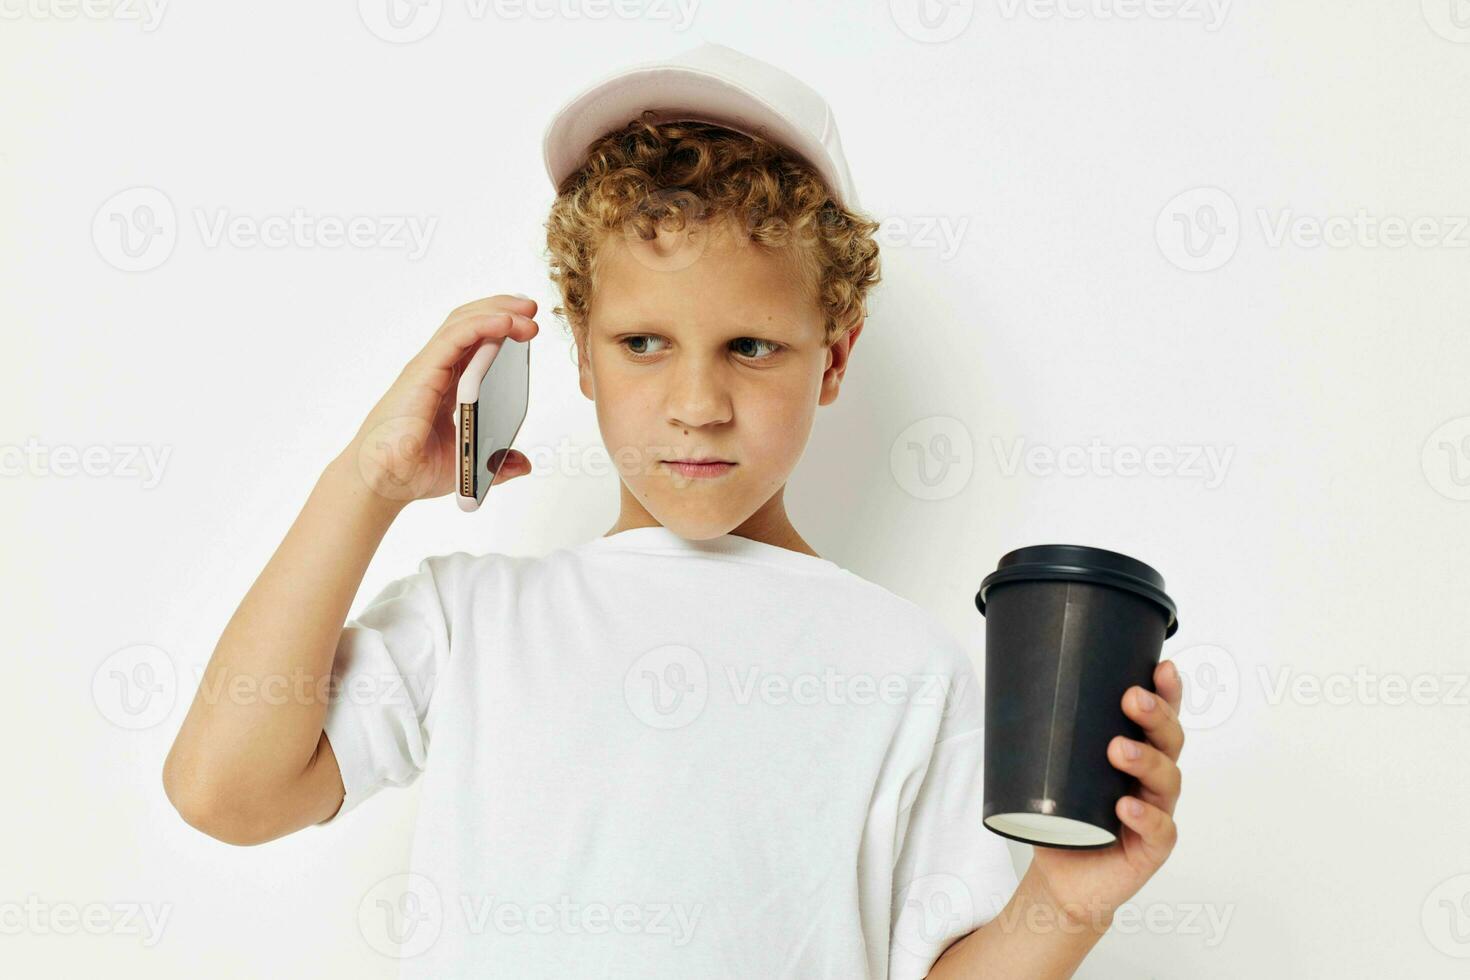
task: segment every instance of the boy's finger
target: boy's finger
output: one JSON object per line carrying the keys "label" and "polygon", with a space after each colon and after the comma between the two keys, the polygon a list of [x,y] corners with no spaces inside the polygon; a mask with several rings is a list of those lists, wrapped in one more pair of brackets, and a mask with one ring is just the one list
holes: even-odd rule
{"label": "boy's finger", "polygon": [[454,382],[460,377],[467,366],[474,353],[474,348],[461,353],[450,368],[450,383],[442,394],[440,402],[441,409],[445,409],[454,403],[456,395]]}
{"label": "boy's finger", "polygon": [[506,481],[529,474],[532,468],[529,459],[523,454],[515,450],[509,450],[506,458],[495,478],[492,482],[492,486],[497,485]]}
{"label": "boy's finger", "polygon": [[503,315],[520,316],[530,319],[534,316],[537,308],[534,301],[512,296],[501,295],[478,300],[461,306],[452,311],[430,339],[430,344],[453,331],[462,321],[479,317]]}
{"label": "boy's finger", "polygon": [[1126,715],[1141,726],[1149,742],[1167,755],[1172,760],[1178,760],[1184,741],[1184,733],[1174,706],[1157,695],[1139,686],[1128,688],[1123,697],[1122,704]]}
{"label": "boy's finger", "polygon": [[[1118,736],[1110,742],[1108,749],[1109,760],[1114,766],[1138,779],[1141,795],[1147,801],[1172,814],[1182,789],[1182,773],[1175,762],[1155,747],[1123,736]],[[1136,755],[1129,754],[1136,749]]]}
{"label": "boy's finger", "polygon": [[538,307],[534,300],[510,294],[499,294],[493,296],[481,298],[462,305],[454,309],[446,318],[446,323],[468,315],[478,315],[505,312],[514,312],[532,318]]}
{"label": "boy's finger", "polygon": [[1182,705],[1183,689],[1183,680],[1175,664],[1169,660],[1158,665],[1154,673],[1154,684],[1156,692],[1173,708],[1177,717]]}
{"label": "boy's finger", "polygon": [[499,336],[504,336],[515,315],[507,312],[468,315],[446,321],[407,366],[416,370],[453,370],[461,358],[473,352],[466,350],[467,344],[460,342],[465,339],[467,331],[497,331]]}
{"label": "boy's finger", "polygon": [[427,343],[431,343],[450,331],[456,323],[470,317],[510,314],[523,316],[527,318],[534,317],[538,307],[535,301],[525,297],[507,294],[501,294],[469,302],[453,309]]}
{"label": "boy's finger", "polygon": [[[1131,796],[1124,796],[1117,802],[1115,811],[1126,826],[1138,835],[1142,849],[1149,860],[1155,867],[1162,866],[1178,841],[1177,825],[1171,816],[1152,804]],[[1133,803],[1140,805],[1141,813],[1133,813]]]}
{"label": "boy's finger", "polygon": [[496,313],[465,316],[445,326],[410,363],[415,370],[438,371],[451,371],[467,351],[472,354],[479,341],[496,338],[508,337],[521,342],[529,341],[539,330],[539,326],[530,318],[511,313]]}

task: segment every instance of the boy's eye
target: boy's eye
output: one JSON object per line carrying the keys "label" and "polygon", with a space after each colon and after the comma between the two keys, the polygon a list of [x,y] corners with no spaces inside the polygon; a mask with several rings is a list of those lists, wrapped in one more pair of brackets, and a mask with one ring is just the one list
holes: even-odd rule
{"label": "boy's eye", "polygon": [[[738,348],[743,348],[747,345],[765,345],[770,348],[772,356],[779,347],[779,345],[772,342],[757,338],[743,337],[731,342]],[[752,359],[765,359],[758,355],[753,353],[746,353],[744,349],[737,349],[737,353],[744,357]]]}
{"label": "boy's eye", "polygon": [[[740,356],[749,360],[759,360],[768,358],[780,349],[780,345],[763,339],[748,337],[741,337],[731,342],[732,349]],[[657,351],[649,348],[649,344],[666,343],[666,339],[653,335],[629,335],[618,342],[635,357],[648,357]],[[759,352],[761,344],[770,349],[770,353],[762,356]]]}
{"label": "boy's eye", "polygon": [[645,346],[649,343],[658,341],[663,339],[650,335],[635,335],[624,338],[620,343],[626,345],[636,345],[629,351],[635,355],[646,355],[652,352],[645,349],[637,349],[638,342],[643,342]]}

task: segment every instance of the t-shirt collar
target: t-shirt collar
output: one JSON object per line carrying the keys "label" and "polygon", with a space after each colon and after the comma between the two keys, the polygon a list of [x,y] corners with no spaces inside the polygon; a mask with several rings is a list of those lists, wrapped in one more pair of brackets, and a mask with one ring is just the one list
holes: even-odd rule
{"label": "t-shirt collar", "polygon": [[810,570],[842,571],[841,567],[828,560],[779,546],[729,533],[703,540],[687,539],[661,524],[627,529],[614,534],[596,537],[585,543],[585,547],[598,551],[621,550],[655,553],[722,556]]}

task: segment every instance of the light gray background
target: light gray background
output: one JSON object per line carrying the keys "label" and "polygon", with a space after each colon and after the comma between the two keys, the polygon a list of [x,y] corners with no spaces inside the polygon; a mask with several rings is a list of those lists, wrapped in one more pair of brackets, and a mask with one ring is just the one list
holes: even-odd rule
{"label": "light gray background", "polygon": [[[916,11],[912,3],[729,3],[478,7],[468,0],[426,5],[401,33],[385,28],[383,3],[168,4],[156,15],[116,0],[82,12],[60,0],[6,0],[0,8],[0,290],[6,681],[1,695],[10,779],[0,811],[0,957],[9,976],[390,977],[358,923],[370,891],[405,866],[416,792],[384,792],[340,826],[245,849],[220,844],[184,826],[162,795],[160,766],[219,633],[328,462],[408,358],[455,305],[499,291],[525,291],[542,303],[529,414],[518,442],[539,468],[466,516],[446,498],[409,507],[374,561],[353,610],[427,554],[494,549],[530,555],[603,533],[615,518],[617,496],[589,403],[580,396],[541,254],[550,191],[538,145],[548,114],[582,84],[619,65],[715,39],[790,68],[832,101],[865,208],[884,223],[883,275],[839,401],[824,409],[787,494],[795,523],[821,554],[934,610],[982,663],[984,628],[971,599],[1003,551],[1043,541],[1083,542],[1133,553],[1164,571],[1184,626],[1165,646],[1192,686],[1178,849],[1080,971],[1081,977],[1460,976],[1470,963],[1470,690],[1465,687],[1470,515],[1470,183],[1470,2],[1198,2],[958,0]],[[362,247],[210,240],[219,216],[249,229],[299,208],[312,223],[364,216],[374,237],[397,215],[434,224],[422,255],[377,239]],[[95,933],[38,926],[25,905],[98,919]],[[165,231],[130,259],[117,221]],[[1154,451],[1154,473],[1118,474],[1113,453]],[[139,448],[166,455],[156,478],[130,460]],[[1097,458],[1064,472],[1045,463],[1092,447]],[[168,917],[158,936],[126,909]]]}

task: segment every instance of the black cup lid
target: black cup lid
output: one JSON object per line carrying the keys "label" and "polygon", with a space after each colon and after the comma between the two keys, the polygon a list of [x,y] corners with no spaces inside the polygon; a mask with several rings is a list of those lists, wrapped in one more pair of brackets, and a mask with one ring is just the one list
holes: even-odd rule
{"label": "black cup lid", "polygon": [[983,616],[987,593],[996,585],[1014,581],[1071,580],[1112,586],[1134,592],[1155,602],[1168,613],[1166,639],[1178,631],[1177,607],[1164,591],[1164,579],[1156,570],[1141,561],[1113,551],[1083,545],[1045,544],[1025,547],[1008,552],[1000,559],[997,569],[984,578],[975,598],[976,605]]}

